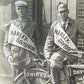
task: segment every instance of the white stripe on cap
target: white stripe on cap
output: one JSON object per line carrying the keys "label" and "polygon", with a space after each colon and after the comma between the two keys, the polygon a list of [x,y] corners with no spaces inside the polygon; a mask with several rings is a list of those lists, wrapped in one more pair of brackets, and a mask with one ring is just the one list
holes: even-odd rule
{"label": "white stripe on cap", "polygon": [[14,5],[19,6],[27,6],[27,3],[23,1],[18,1],[14,3],[16,4]]}

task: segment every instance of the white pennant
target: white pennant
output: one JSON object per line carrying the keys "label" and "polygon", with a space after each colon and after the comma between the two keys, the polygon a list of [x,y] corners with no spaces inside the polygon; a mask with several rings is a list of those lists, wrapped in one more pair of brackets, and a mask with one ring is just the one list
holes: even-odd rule
{"label": "white pennant", "polygon": [[59,23],[55,26],[54,27],[54,43],[60,47],[64,50],[68,52],[74,52],[78,51],[77,47],[75,45],[69,37],[65,32],[62,27],[61,27]]}
{"label": "white pennant", "polygon": [[8,43],[11,43],[12,44],[20,47],[30,51],[31,52],[37,55],[37,52],[36,47],[31,39],[24,33],[20,30],[13,24],[12,23],[9,30]]}

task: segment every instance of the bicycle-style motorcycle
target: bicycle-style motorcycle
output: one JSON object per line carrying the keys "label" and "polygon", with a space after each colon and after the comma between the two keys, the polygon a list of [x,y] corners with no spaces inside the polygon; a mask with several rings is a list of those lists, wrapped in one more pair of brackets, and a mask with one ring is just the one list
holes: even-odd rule
{"label": "bicycle-style motorcycle", "polygon": [[[50,67],[46,60],[36,59],[34,61],[36,65],[36,67],[34,68],[24,69],[24,71],[18,75],[15,79],[15,84],[52,84],[51,81]],[[84,65],[82,64],[78,64],[80,63],[76,64],[70,65],[67,59],[65,60],[64,58],[64,63],[67,62],[66,64],[60,72],[60,78],[61,84],[84,84]],[[81,54],[83,53],[78,53]]]}

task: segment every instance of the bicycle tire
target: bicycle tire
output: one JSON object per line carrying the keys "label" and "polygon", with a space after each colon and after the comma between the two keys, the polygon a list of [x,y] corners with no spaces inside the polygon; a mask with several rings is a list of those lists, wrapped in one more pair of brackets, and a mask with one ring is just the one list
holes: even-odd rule
{"label": "bicycle tire", "polygon": [[18,76],[17,76],[14,82],[16,84],[30,84],[30,81],[27,79],[26,78],[24,75],[24,73],[22,73]]}

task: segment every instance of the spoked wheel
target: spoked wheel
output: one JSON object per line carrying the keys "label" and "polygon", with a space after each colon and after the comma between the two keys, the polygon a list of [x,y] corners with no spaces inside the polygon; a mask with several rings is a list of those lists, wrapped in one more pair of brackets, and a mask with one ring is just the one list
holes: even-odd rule
{"label": "spoked wheel", "polygon": [[24,75],[24,73],[21,73],[21,74],[17,76],[14,82],[16,84],[30,84],[30,82]]}

